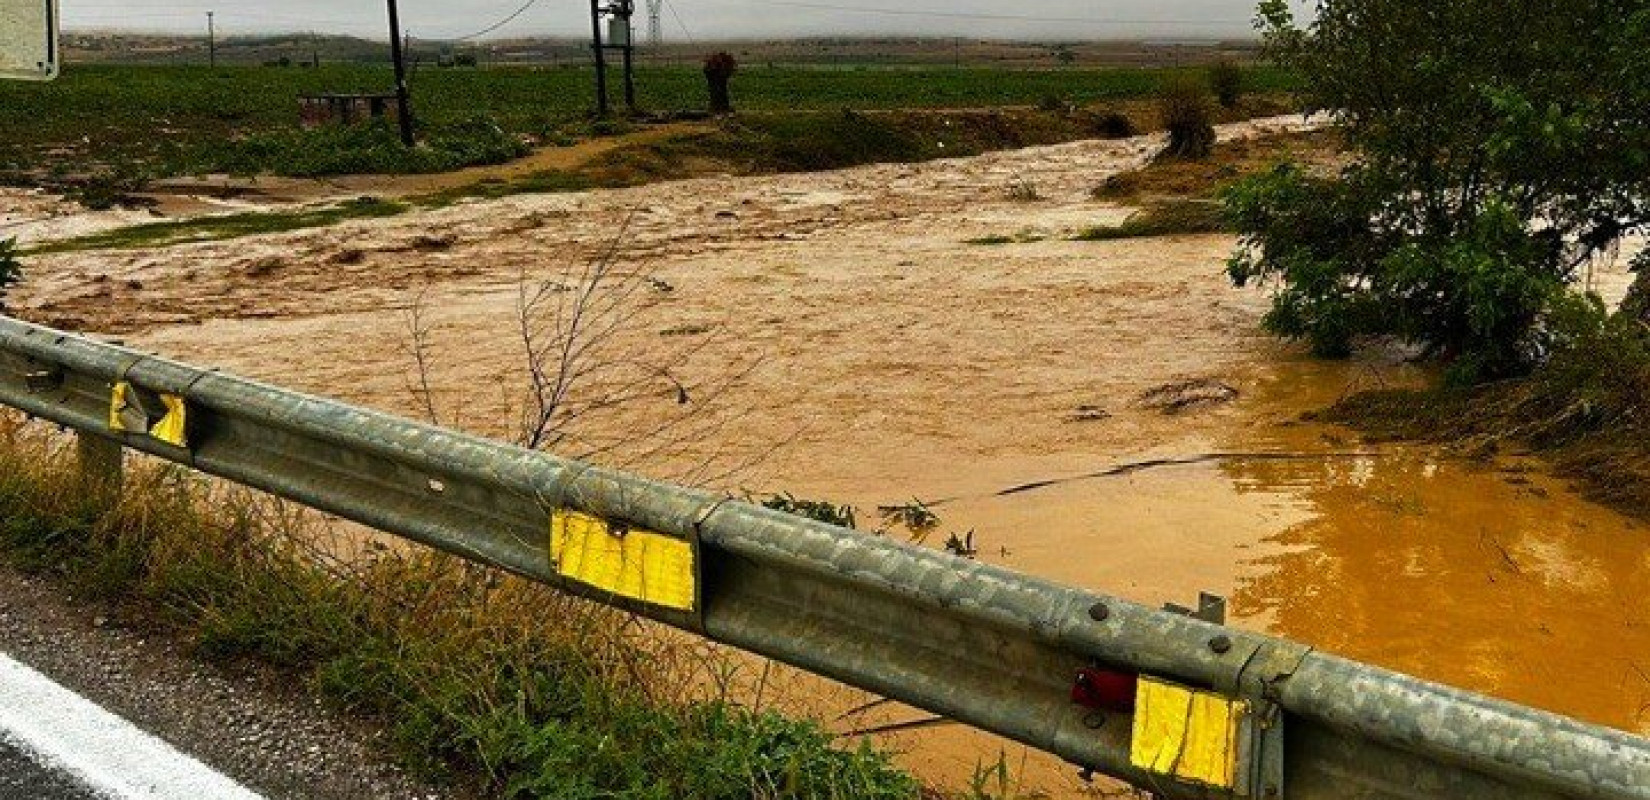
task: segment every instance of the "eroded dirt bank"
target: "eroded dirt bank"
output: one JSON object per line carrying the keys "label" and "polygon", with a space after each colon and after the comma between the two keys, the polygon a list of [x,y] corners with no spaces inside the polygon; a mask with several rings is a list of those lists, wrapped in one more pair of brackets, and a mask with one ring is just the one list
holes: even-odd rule
{"label": "eroded dirt bank", "polygon": [[[517,312],[522,283],[577,282],[580,267],[616,247],[616,263],[647,275],[630,298],[637,310],[610,342],[608,362],[666,363],[664,376],[638,382],[624,405],[590,409],[572,446],[589,449],[667,424],[668,449],[626,448],[603,458],[654,476],[710,479],[722,486],[875,506],[923,499],[942,519],[942,533],[973,531],[980,558],[1149,603],[1188,602],[1201,589],[1231,595],[1236,624],[1272,631],[1361,659],[1627,729],[1648,730],[1650,619],[1635,600],[1650,592],[1650,551],[1643,526],[1578,500],[1528,462],[1467,463],[1429,449],[1364,445],[1343,431],[1298,422],[1298,416],[1360,386],[1420,379],[1394,360],[1328,365],[1309,361],[1257,331],[1265,297],[1231,288],[1220,274],[1230,237],[1192,236],[1097,243],[1063,241],[1060,236],[1128,214],[1089,195],[1107,175],[1139,164],[1161,144],[1151,138],[1054,146],[952,161],[749,179],[706,179],[623,190],[512,198],[306,232],[160,250],[51,256],[32,261],[22,311],[36,321],[102,332],[181,358],[418,417],[423,414],[406,308],[422,296],[431,396],[443,422],[502,437],[516,434],[525,392]],[[893,738],[921,773],[952,781],[997,758],[999,743],[941,728]],[[1170,413],[1143,398],[1156,387],[1195,380],[1211,400]],[[1065,795],[1083,791],[1067,769],[1031,757],[1027,787]],[[831,717],[864,701],[859,693],[811,690],[805,702]],[[1228,125],[1226,137],[1301,127],[1297,119]],[[1048,239],[990,248],[965,241],[1026,231]],[[1087,479],[1117,465],[1167,459],[1167,463]],[[1021,750],[1004,747],[1010,767],[1021,767]],[[1619,285],[1620,272],[1605,269],[1598,280]]]}

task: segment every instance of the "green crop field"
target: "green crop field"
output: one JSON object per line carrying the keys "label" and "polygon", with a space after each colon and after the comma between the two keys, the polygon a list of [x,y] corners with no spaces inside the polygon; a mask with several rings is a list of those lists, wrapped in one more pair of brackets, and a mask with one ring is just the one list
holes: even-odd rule
{"label": "green crop field", "polygon": [[[413,154],[402,153],[390,132],[366,127],[348,131],[299,132],[296,97],[304,93],[385,91],[392,83],[388,67],[339,64],[319,68],[73,65],[53,84],[0,83],[0,173],[15,180],[43,174],[114,173],[148,177],[218,171],[302,174],[427,171],[505,160],[522,152],[522,140],[551,141],[588,129],[592,72],[584,68],[421,69],[412,76],[415,115],[428,146]],[[975,68],[819,69],[756,66],[734,77],[734,103],[745,112],[1035,105],[1053,98],[1076,105],[1149,96],[1173,70],[1127,69],[1016,70]],[[703,108],[704,80],[695,68],[648,66],[638,75],[639,102],[645,110],[671,111]],[[1251,91],[1275,91],[1288,85],[1287,75],[1257,67],[1248,72]]]}

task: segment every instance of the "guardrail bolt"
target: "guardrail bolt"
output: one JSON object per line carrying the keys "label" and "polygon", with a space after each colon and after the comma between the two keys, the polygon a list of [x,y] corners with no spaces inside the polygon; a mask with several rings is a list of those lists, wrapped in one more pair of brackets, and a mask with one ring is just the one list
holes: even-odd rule
{"label": "guardrail bolt", "polygon": [[1209,646],[1212,651],[1218,654],[1224,654],[1228,652],[1232,649],[1232,641],[1227,635],[1219,635],[1209,640]]}
{"label": "guardrail bolt", "polygon": [[1096,603],[1089,608],[1089,616],[1095,621],[1104,621],[1108,619],[1110,614],[1109,609],[1104,603]]}

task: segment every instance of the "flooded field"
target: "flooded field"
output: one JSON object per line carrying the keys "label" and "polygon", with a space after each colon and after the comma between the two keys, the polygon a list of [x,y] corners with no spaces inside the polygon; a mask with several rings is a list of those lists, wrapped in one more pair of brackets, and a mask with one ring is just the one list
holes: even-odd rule
{"label": "flooded field", "polygon": [[[850,502],[873,524],[877,506],[923,501],[940,517],[939,535],[972,531],[981,559],[1146,603],[1191,602],[1201,590],[1229,596],[1234,622],[1384,666],[1628,730],[1650,731],[1650,540],[1646,526],[1584,501],[1526,458],[1476,461],[1430,448],[1362,442],[1350,432],[1299,420],[1353,390],[1425,379],[1398,358],[1346,364],[1316,363],[1258,331],[1265,295],[1231,288],[1221,273],[1232,239],[1200,235],[1084,244],[1061,238],[1130,211],[1089,197],[1105,176],[1141,163],[1159,144],[1152,138],[1056,146],[945,162],[754,179],[708,179],[609,192],[519,197],[307,232],[163,250],[50,256],[34,262],[21,306],[33,320],[113,334],[150,350],[413,416],[423,415],[422,380],[445,423],[504,438],[515,435],[522,405],[521,285],[564,279],[611,246],[618,262],[649,277],[611,343],[611,364],[671,354],[668,377],[620,408],[593,410],[580,439],[591,444],[688,415],[668,450],[612,459],[647,475],[713,477],[720,488]],[[1068,769],[984,738],[940,726],[890,737],[924,778],[955,782],[1001,755],[1031,790],[1064,797],[1085,791]],[[868,698],[811,685],[787,701],[835,718]],[[430,370],[414,372],[408,307],[421,296]],[[1303,127],[1302,120],[1283,119],[1223,128],[1228,138]],[[967,240],[1022,233],[1044,241],[986,248]],[[883,711],[835,721],[842,731],[893,718]],[[1012,197],[1016,182],[1036,186],[1036,200]],[[1601,285],[1619,287],[1620,271],[1600,269]]]}

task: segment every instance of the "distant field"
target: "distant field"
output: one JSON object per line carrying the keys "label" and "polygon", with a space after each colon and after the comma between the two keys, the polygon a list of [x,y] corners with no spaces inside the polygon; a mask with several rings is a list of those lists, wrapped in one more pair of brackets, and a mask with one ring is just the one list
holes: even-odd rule
{"label": "distant field", "polygon": [[[505,159],[519,152],[521,137],[548,141],[584,130],[591,102],[590,71],[579,68],[420,69],[412,78],[415,114],[431,147],[411,158],[399,152],[385,131],[298,133],[295,97],[300,93],[381,91],[392,85],[388,67],[325,64],[321,68],[73,65],[52,84],[0,84],[0,172],[14,176],[44,173],[77,175],[98,172],[152,176],[214,171],[258,172],[427,171]],[[998,69],[978,68],[820,69],[753,67],[735,77],[735,104],[746,111],[968,107],[1035,105],[1051,98],[1079,105],[1149,96],[1174,69]],[[641,106],[656,111],[695,109],[704,104],[703,78],[695,68],[647,67],[637,80]],[[1257,67],[1248,72],[1252,91],[1275,91],[1289,84],[1286,74]],[[348,157],[311,165],[307,159],[329,153]]]}

